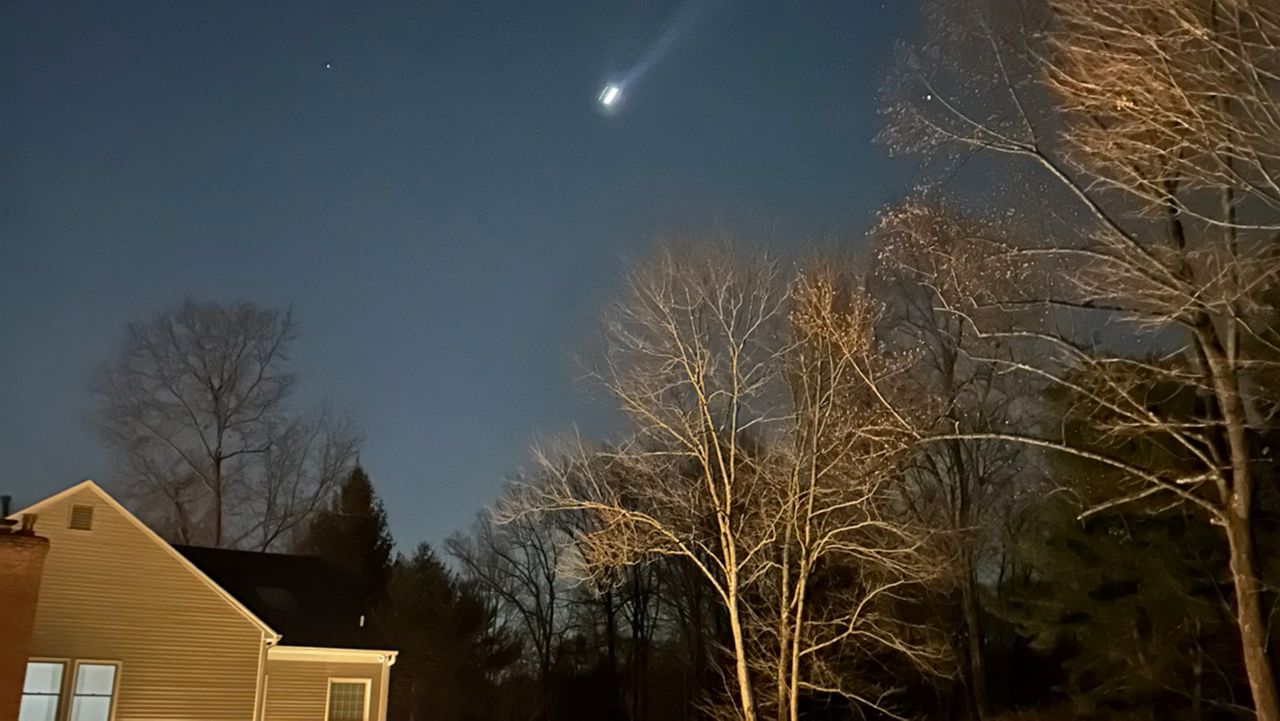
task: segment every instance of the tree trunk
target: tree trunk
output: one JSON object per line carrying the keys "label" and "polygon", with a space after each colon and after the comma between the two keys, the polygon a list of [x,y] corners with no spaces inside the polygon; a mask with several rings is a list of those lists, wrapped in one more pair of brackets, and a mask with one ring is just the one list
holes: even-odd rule
{"label": "tree trunk", "polygon": [[213,495],[214,513],[213,540],[212,547],[222,548],[223,540],[224,487],[222,449],[220,440],[219,444],[213,455]]}
{"label": "tree trunk", "polygon": [[790,620],[786,601],[788,597],[785,593],[780,597],[784,600],[780,605],[781,609],[778,621],[778,646],[775,668],[775,691],[776,717],[777,721],[788,721],[789,717],[790,700],[788,696],[789,684],[789,676],[788,671],[791,642],[790,633]]}
{"label": "tree trunk", "polygon": [[789,694],[788,721],[799,721],[798,703],[801,648],[805,619],[805,592],[808,580],[810,561],[806,556],[801,559],[800,573],[797,583],[797,600],[792,632],[791,646],[789,650]]}
{"label": "tree trunk", "polygon": [[728,611],[731,634],[733,638],[735,661],[735,666],[742,716],[744,721],[756,721],[755,702],[748,668],[744,634],[739,609],[740,598],[738,598],[735,579],[730,579],[729,606]]}
{"label": "tree trunk", "polygon": [[977,719],[983,721],[990,715],[982,640],[983,638],[976,576],[971,553],[965,552],[965,577],[962,592],[963,613],[965,618],[967,659],[969,668],[968,683],[971,709]]}
{"label": "tree trunk", "polygon": [[617,612],[613,590],[605,590],[603,597],[603,602],[605,613],[605,621],[606,649],[608,668],[614,679],[618,677],[617,642]]}
{"label": "tree trunk", "polygon": [[[964,578],[961,585],[961,611],[965,625],[966,686],[969,711],[980,721],[984,721],[989,714],[983,652],[980,607],[973,548],[976,542],[974,501],[973,494],[981,479],[971,477],[970,468],[964,455],[962,441],[952,440],[945,446],[950,458],[952,479],[957,503],[952,519],[953,531],[960,539]],[[942,397],[954,400],[958,397],[955,387],[957,356],[962,339],[958,328],[954,337],[948,337],[939,361],[942,384]],[[954,427],[961,428],[966,420],[954,403],[947,416]]]}
{"label": "tree trunk", "polygon": [[1237,341],[1232,333],[1226,343],[1219,343],[1211,325],[1200,330],[1200,346],[1206,358],[1224,427],[1230,458],[1230,481],[1223,502],[1223,518],[1229,546],[1231,572],[1236,599],[1237,624],[1256,716],[1259,721],[1280,721],[1280,700],[1277,696],[1276,681],[1268,654],[1268,636],[1262,606],[1262,591],[1257,571],[1251,515],[1254,492],[1249,439],[1249,417],[1242,396],[1238,371],[1231,361],[1235,356]]}
{"label": "tree trunk", "polygon": [[782,559],[779,571],[780,585],[778,619],[778,645],[775,669],[775,691],[776,717],[778,721],[787,721],[790,704],[788,698],[788,662],[792,641],[790,632],[791,620],[789,611],[791,598],[790,567],[791,525],[787,524],[783,544]]}
{"label": "tree trunk", "polygon": [[1267,651],[1267,636],[1261,599],[1261,586],[1255,573],[1254,544],[1247,516],[1241,517],[1233,507],[1228,513],[1227,531],[1230,554],[1230,565],[1236,597],[1237,619],[1246,669],[1258,721],[1280,721],[1280,702],[1277,698],[1276,681]]}
{"label": "tree trunk", "polygon": [[1193,666],[1193,675],[1194,679],[1191,703],[1192,704],[1191,721],[1200,721],[1203,717],[1203,687],[1204,653],[1203,648],[1200,643],[1201,633],[1201,626],[1198,619],[1195,623],[1195,636],[1196,642]]}
{"label": "tree trunk", "polygon": [[212,546],[219,548],[223,546],[223,500],[221,491],[214,494],[214,509],[213,513],[214,517],[213,538]]}

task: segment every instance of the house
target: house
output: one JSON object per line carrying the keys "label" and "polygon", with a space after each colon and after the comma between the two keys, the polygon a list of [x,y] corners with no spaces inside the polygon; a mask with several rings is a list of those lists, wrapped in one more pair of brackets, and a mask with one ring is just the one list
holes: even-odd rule
{"label": "house", "polygon": [[144,719],[254,721],[385,721],[388,681],[396,653],[369,628],[346,576],[319,558],[170,545],[92,481],[85,481],[13,515],[36,515],[36,532],[49,540],[37,597],[18,721],[139,721]]}

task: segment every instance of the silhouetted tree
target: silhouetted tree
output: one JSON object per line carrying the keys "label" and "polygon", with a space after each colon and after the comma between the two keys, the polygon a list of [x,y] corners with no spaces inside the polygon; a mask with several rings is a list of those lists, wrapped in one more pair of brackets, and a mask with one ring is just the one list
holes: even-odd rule
{"label": "silhouetted tree", "polygon": [[316,513],[310,524],[307,535],[299,545],[300,551],[326,558],[358,579],[365,590],[366,607],[372,610],[384,599],[391,570],[394,543],[388,528],[386,512],[363,467],[356,465],[337,489],[328,505]]}
{"label": "silhouetted tree", "polygon": [[567,626],[568,581],[562,574],[567,539],[562,529],[544,519],[529,517],[507,524],[495,524],[487,512],[478,517],[468,533],[456,533],[446,541],[447,551],[459,562],[462,578],[493,599],[504,620],[517,630],[527,645],[529,667],[548,694],[553,674],[558,664]]}
{"label": "silhouetted tree", "polygon": [[129,324],[115,361],[100,367],[91,386],[100,403],[96,420],[114,455],[121,483],[142,514],[168,535],[181,543],[268,549],[297,531],[351,466],[360,442],[350,423],[325,410],[310,414],[297,413],[289,403],[296,380],[288,370],[288,348],[296,333],[291,313],[265,309],[248,303],[229,305],[188,301],[149,319]]}
{"label": "silhouetted tree", "polygon": [[[930,425],[933,433],[954,435],[944,441],[917,445],[905,477],[909,489],[906,498],[922,525],[943,533],[943,541],[949,548],[956,577],[955,592],[943,600],[944,612],[955,619],[953,634],[970,712],[980,720],[991,714],[986,668],[985,627],[989,594],[979,579],[980,569],[998,555],[1001,538],[998,529],[1013,497],[1024,466],[1024,449],[1000,442],[959,438],[955,434],[1004,430],[1016,423],[1019,405],[1031,398],[1033,389],[973,357],[997,352],[958,315],[940,311],[933,295],[948,290],[928,281],[933,260],[927,252],[920,254],[905,252],[882,253],[876,279],[888,301],[884,333],[921,357],[911,368],[912,376],[937,401]],[[872,237],[877,250],[895,247],[895,227],[881,227]],[[960,227],[935,228],[934,233],[964,232]]]}
{"label": "silhouetted tree", "polygon": [[519,659],[521,647],[503,625],[493,604],[482,594],[452,575],[427,544],[420,544],[410,558],[399,557],[393,566],[386,610],[378,617],[381,628],[395,642],[400,654],[392,670],[390,718],[400,721],[483,721],[496,718],[502,705],[498,688],[506,669]]}

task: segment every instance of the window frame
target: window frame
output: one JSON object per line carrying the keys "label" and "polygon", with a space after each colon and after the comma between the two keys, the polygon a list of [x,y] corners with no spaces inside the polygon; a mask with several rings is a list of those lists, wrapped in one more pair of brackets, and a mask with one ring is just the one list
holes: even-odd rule
{"label": "window frame", "polygon": [[118,696],[122,671],[122,664],[120,660],[108,659],[76,658],[73,663],[73,670],[65,693],[68,702],[59,718],[70,721],[76,697],[81,694],[76,694],[76,686],[80,665],[110,665],[115,667],[107,717],[108,721],[114,721],[118,704]]}
{"label": "window frame", "polygon": [[370,699],[372,687],[372,678],[366,677],[329,677],[326,684],[325,713],[324,717],[325,721],[333,721],[330,716],[332,687],[335,683],[344,684],[354,684],[358,683],[364,685],[362,721],[370,721]]}
{"label": "window frame", "polygon": [[[27,659],[27,664],[35,663],[58,664],[62,666],[62,672],[56,696],[56,701],[54,717],[56,721],[60,721],[65,718],[65,701],[69,675],[66,671],[73,666],[74,660],[68,657],[54,657],[34,656]],[[20,693],[19,711],[21,707],[21,697],[26,697],[26,692]],[[24,666],[24,688],[26,670]]]}

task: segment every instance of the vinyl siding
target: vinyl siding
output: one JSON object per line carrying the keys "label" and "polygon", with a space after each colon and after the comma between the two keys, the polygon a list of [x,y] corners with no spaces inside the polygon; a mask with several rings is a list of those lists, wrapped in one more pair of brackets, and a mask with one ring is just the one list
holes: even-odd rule
{"label": "vinyl siding", "polygon": [[369,679],[371,683],[368,721],[379,721],[382,717],[381,705],[383,697],[382,682],[383,664],[375,662],[365,663],[269,659],[267,663],[265,721],[325,721],[328,684],[330,678],[355,679]]}
{"label": "vinyl siding", "polygon": [[[263,630],[89,486],[40,505],[37,531],[51,540],[40,591],[32,647],[33,657],[120,661],[115,721],[154,719],[251,721],[254,714]],[[93,530],[84,531],[67,528],[72,505],[93,505]]]}

